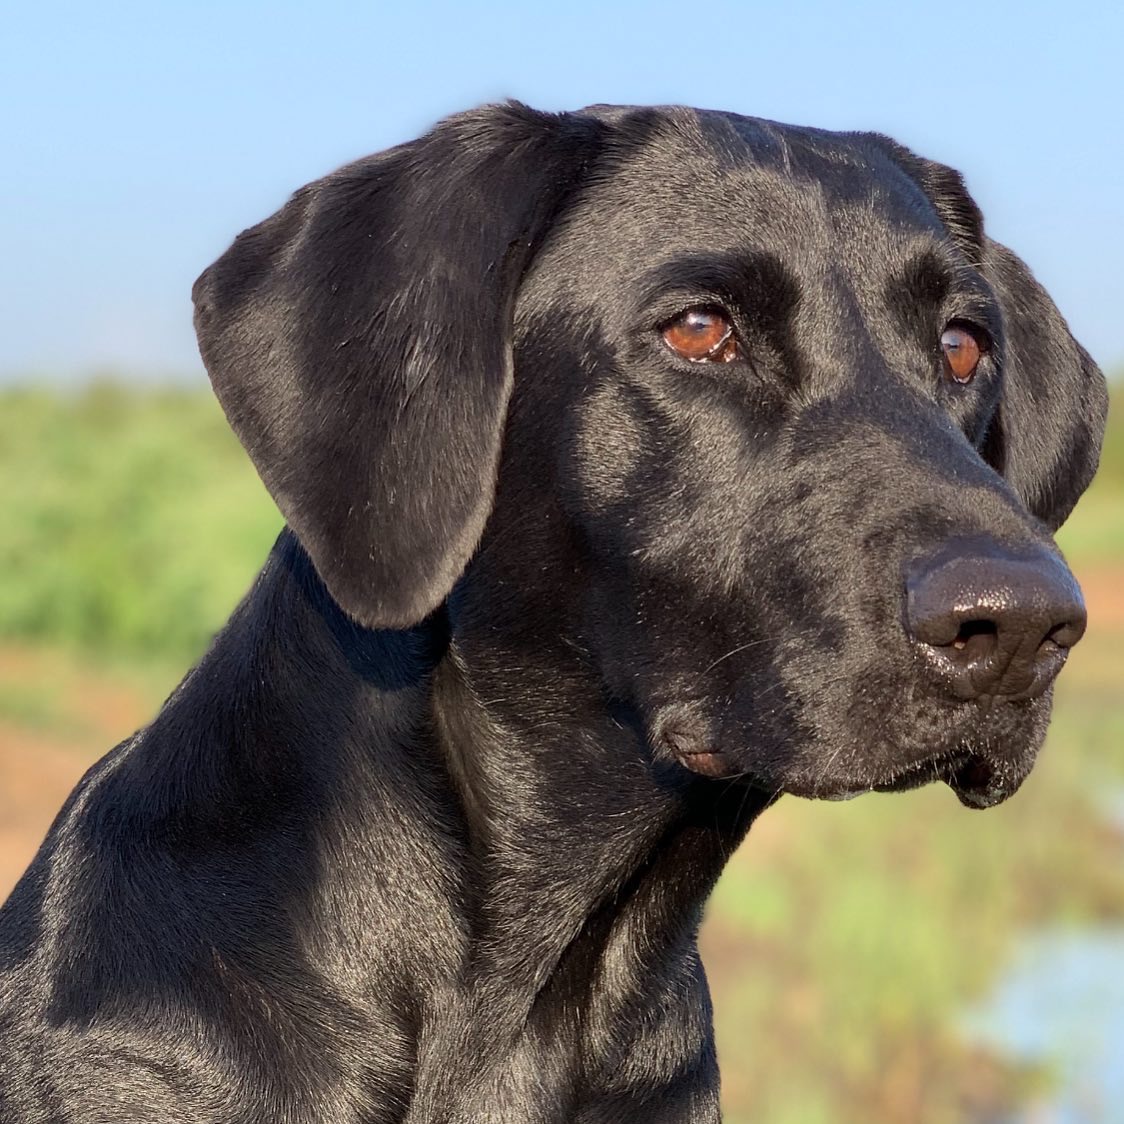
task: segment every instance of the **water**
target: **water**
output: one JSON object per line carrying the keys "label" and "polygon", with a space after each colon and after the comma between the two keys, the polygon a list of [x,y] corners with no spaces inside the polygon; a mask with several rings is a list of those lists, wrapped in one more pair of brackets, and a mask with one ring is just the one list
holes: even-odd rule
{"label": "water", "polygon": [[964,1028],[969,1037],[1012,1059],[1045,1066],[1055,1078],[1050,1095],[1011,1120],[1009,1124],[1122,1124],[1124,1120],[1124,926],[1098,929],[1046,931],[1022,940],[1011,968],[988,1001],[966,1015]]}

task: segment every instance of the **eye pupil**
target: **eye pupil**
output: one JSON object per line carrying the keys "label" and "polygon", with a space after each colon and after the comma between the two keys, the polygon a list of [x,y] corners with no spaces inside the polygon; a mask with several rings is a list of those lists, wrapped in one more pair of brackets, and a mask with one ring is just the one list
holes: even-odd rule
{"label": "eye pupil", "polygon": [[739,357],[739,353],[731,322],[726,316],[717,310],[702,308],[693,308],[687,310],[666,324],[662,330],[662,337],[667,346],[683,358],[693,361],[729,362]]}
{"label": "eye pupil", "polygon": [[944,358],[946,375],[956,382],[963,384],[970,382],[975,375],[982,354],[980,344],[972,333],[965,328],[957,326],[948,326],[940,337],[940,343]]}

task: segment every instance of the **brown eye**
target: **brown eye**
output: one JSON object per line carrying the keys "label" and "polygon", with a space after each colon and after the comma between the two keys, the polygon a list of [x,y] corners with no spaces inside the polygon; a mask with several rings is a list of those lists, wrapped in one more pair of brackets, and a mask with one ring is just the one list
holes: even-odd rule
{"label": "brown eye", "polygon": [[949,325],[941,335],[940,342],[944,357],[946,375],[958,383],[967,384],[974,376],[981,358],[981,347],[975,336],[963,326]]}
{"label": "brown eye", "polygon": [[693,308],[682,313],[662,328],[662,339],[679,356],[692,361],[730,362],[740,358],[740,351],[732,324],[726,316],[717,310],[704,308]]}

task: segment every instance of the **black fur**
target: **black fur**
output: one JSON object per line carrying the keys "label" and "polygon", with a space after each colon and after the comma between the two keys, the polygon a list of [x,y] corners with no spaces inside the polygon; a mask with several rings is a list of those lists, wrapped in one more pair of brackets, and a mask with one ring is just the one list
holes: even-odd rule
{"label": "black fur", "polygon": [[[199,342],[221,403],[289,522],[252,592],[155,720],[89,771],[0,916],[0,1120],[12,1124],[186,1121],[229,1124],[716,1121],[720,1112],[709,999],[694,939],[705,896],[755,816],[782,793],[833,796],[946,776],[942,762],[983,762],[1005,796],[1028,772],[1048,721],[1049,697],[949,701],[903,628],[903,576],[912,564],[964,539],[1040,555],[1094,472],[1106,405],[1102,378],[1022,263],[989,240],[958,175],[873,134],[837,135],[705,111],[599,108],[553,117],[512,105],[452,117],[420,140],[353,165],[301,190],[277,215],[242,235],[196,285]],[[671,354],[659,329],[685,306],[725,307],[745,345],[746,361],[701,368]],[[952,320],[977,323],[992,345],[970,386],[941,378],[940,333]]]}

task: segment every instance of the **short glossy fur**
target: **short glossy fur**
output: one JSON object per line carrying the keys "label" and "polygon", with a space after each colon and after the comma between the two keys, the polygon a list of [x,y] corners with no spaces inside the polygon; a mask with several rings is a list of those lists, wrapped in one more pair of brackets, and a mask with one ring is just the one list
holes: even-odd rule
{"label": "short glossy fur", "polygon": [[[1021,262],[987,238],[957,175],[873,134],[835,134],[686,109],[597,108],[553,117],[510,104],[451,117],[418,141],[353,164],[303,189],[276,215],[246,233],[196,284],[197,330],[217,395],[289,523],[245,602],[152,724],[107,755],[80,783],[0,917],[0,1120],[12,1124],[178,1121],[223,1124],[717,1121],[720,1111],[708,992],[695,940],[703,900],[755,816],[779,795],[832,796],[946,776],[966,760],[986,767],[985,804],[1009,794],[1030,768],[1048,719],[1049,697],[950,700],[903,626],[903,577],[916,560],[965,541],[1056,558],[1050,535],[1094,473],[1106,401],[1101,376]],[[705,368],[674,356],[658,329],[684,306],[719,303],[734,318],[748,361]],[[940,330],[956,318],[983,325],[993,346],[970,386],[941,378]],[[704,752],[717,778],[684,767]]]}

